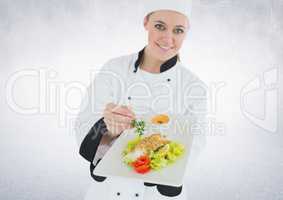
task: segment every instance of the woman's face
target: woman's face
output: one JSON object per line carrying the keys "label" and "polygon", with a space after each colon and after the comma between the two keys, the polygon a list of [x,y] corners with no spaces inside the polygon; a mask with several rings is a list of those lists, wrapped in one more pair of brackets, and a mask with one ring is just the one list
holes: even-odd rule
{"label": "woman's face", "polygon": [[164,10],[159,10],[161,11],[156,11],[152,13],[149,17],[145,17],[144,22],[144,26],[148,33],[148,44],[147,48],[151,55],[158,60],[165,61],[169,59],[178,54],[179,51],[186,36],[189,26],[188,18],[184,15],[180,13],[174,11]]}

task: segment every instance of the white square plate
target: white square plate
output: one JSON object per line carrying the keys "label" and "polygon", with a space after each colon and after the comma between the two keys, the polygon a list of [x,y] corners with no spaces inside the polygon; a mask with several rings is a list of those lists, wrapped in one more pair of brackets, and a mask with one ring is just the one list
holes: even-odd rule
{"label": "white square plate", "polygon": [[185,151],[183,155],[174,163],[160,170],[156,171],[152,170],[145,174],[138,174],[131,168],[124,163],[122,157],[122,152],[129,140],[133,139],[136,135],[133,129],[125,131],[115,142],[112,146],[107,152],[103,158],[96,167],[93,174],[100,176],[109,177],[122,177],[136,179],[141,180],[145,182],[157,184],[176,186],[180,186],[183,184],[183,180],[185,173],[188,157],[190,153],[193,138],[191,134],[189,134],[189,125],[184,118],[170,115],[170,120],[168,125],[160,125],[162,126],[152,125],[150,122],[151,116],[142,118],[146,123],[146,128],[145,135],[149,135],[153,133],[159,132],[162,134],[166,135],[168,139],[181,143],[185,146]]}

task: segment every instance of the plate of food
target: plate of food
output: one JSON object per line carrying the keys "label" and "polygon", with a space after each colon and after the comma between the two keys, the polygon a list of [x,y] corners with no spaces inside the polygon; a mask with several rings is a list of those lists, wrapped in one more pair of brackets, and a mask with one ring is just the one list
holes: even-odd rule
{"label": "plate of food", "polygon": [[149,183],[176,186],[180,186],[183,184],[183,180],[187,166],[188,156],[189,158],[193,136],[189,133],[188,124],[181,116],[161,114],[161,115],[144,116],[138,119],[133,121],[133,128],[124,132],[115,142],[96,167],[93,173],[98,176],[113,177],[121,177],[138,179]]}

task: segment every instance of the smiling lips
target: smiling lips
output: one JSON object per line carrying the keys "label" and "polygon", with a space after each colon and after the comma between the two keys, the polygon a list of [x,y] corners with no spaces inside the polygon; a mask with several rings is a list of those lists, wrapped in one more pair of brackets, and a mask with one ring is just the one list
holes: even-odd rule
{"label": "smiling lips", "polygon": [[173,48],[174,47],[159,45],[161,44],[156,43],[156,44],[162,51],[166,52]]}

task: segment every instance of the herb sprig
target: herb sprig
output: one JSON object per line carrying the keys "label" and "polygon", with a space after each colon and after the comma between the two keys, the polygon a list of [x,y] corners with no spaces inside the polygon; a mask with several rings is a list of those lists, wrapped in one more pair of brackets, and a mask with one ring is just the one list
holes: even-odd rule
{"label": "herb sprig", "polygon": [[144,134],[145,128],[145,121],[141,120],[133,120],[131,124],[133,128],[134,126],[135,130],[135,133],[139,134],[138,135],[138,136],[142,136]]}

